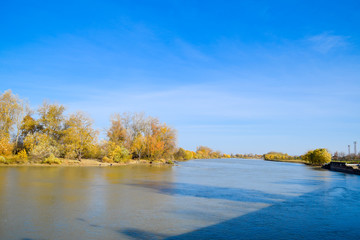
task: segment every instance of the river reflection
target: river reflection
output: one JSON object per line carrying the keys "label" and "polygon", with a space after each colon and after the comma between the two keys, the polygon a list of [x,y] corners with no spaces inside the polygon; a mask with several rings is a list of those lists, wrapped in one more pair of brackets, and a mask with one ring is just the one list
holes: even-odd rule
{"label": "river reflection", "polygon": [[81,167],[0,167],[0,239],[307,239],[311,238],[334,239],[356,239],[358,235],[357,224],[360,220],[359,191],[360,181],[359,176],[350,175],[311,168],[300,164],[269,162],[258,160],[221,159],[223,160],[200,160],[185,162],[173,167],[166,166]]}

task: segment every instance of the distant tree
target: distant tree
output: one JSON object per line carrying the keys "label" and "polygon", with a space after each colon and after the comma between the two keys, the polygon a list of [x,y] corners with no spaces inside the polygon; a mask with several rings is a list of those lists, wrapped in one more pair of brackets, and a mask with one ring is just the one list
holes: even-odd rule
{"label": "distant tree", "polygon": [[177,152],[174,154],[174,158],[177,160],[185,160],[186,156],[186,150],[182,149],[184,148],[179,148]]}
{"label": "distant tree", "polygon": [[333,156],[332,159],[334,160],[338,160],[339,158],[339,153],[336,151]]}
{"label": "distant tree", "polygon": [[301,158],[309,163],[309,164],[314,165],[322,165],[331,161],[331,155],[326,149],[322,148],[321,149],[317,149],[308,151],[308,152],[301,157]]}
{"label": "distant tree", "polygon": [[223,153],[222,155],[221,151],[214,151],[216,152],[211,152],[210,155],[211,158],[217,159],[223,157]]}
{"label": "distant tree", "polygon": [[[286,153],[276,152],[270,152],[268,153],[263,155],[263,158],[266,160],[289,160],[296,159],[296,157],[295,156],[291,156]],[[259,158],[261,157],[256,155],[253,157]]]}
{"label": "distant tree", "polygon": [[185,158],[183,159],[187,160],[194,159],[196,154],[196,153],[192,151],[186,150]]}
{"label": "distant tree", "polygon": [[196,152],[197,158],[201,159],[202,158],[209,158],[211,154],[214,151],[210,148],[205,146],[198,146]]}

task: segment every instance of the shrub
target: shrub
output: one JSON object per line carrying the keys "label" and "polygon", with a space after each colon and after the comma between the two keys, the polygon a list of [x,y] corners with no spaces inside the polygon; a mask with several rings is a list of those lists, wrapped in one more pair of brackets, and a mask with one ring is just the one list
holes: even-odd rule
{"label": "shrub", "polygon": [[105,157],[102,158],[102,162],[107,163],[113,163],[113,160],[105,156]]}
{"label": "shrub", "polygon": [[109,142],[107,148],[107,152],[108,152],[106,157],[117,163],[120,162],[125,162],[129,160],[130,158],[130,154],[129,152],[124,146],[115,144],[114,142]]}
{"label": "shrub", "polygon": [[17,155],[17,162],[22,163],[28,162],[28,156],[25,149],[21,150]]}
{"label": "shrub", "polygon": [[60,159],[56,158],[53,154],[50,154],[50,156],[46,158],[41,162],[44,164],[51,164],[49,165],[54,164],[61,164],[61,163]]}
{"label": "shrub", "polygon": [[59,156],[60,152],[58,147],[55,141],[51,139],[48,135],[41,133],[37,133],[33,134],[29,134],[26,138],[25,137],[24,144],[26,148],[30,153],[30,154],[33,158],[42,159],[49,157],[50,157],[52,153],[54,156]]}
{"label": "shrub", "polygon": [[0,163],[7,164],[8,163],[5,157],[1,156],[0,157]]}
{"label": "shrub", "polygon": [[112,153],[114,162],[123,162],[127,161],[130,157],[130,155],[129,151],[125,148],[121,146],[117,146]]}

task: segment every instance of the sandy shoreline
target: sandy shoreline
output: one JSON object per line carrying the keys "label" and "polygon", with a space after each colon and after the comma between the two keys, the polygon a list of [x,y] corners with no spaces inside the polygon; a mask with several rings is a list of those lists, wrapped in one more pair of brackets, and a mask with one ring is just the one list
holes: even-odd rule
{"label": "sandy shoreline", "polygon": [[6,164],[2,163],[1,162],[0,167],[14,167],[18,166],[21,167],[26,166],[33,167],[31,166],[38,167],[46,167],[50,166],[59,167],[64,167],[68,166],[73,167],[106,167],[117,166],[138,165],[149,165],[147,166],[156,165],[172,165],[165,162],[157,161],[153,161],[151,164],[149,161],[145,160],[130,160],[129,162],[125,163],[111,163],[101,162],[97,160],[93,159],[84,159],[80,161],[76,160],[66,159],[61,159],[61,164],[50,164],[34,162],[22,163],[16,163]]}

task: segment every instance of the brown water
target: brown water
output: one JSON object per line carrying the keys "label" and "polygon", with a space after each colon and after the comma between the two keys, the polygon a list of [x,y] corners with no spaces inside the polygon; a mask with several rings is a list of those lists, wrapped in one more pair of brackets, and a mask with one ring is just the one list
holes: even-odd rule
{"label": "brown water", "polygon": [[185,162],[173,167],[126,166],[118,167],[0,167],[0,239],[307,239],[311,238],[332,239],[359,239],[360,207],[360,177],[311,168],[301,164],[269,162],[258,160],[200,160]]}

